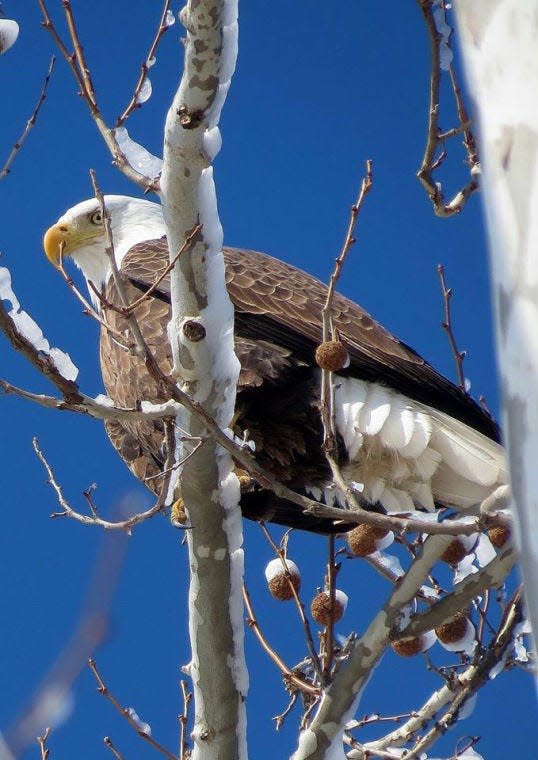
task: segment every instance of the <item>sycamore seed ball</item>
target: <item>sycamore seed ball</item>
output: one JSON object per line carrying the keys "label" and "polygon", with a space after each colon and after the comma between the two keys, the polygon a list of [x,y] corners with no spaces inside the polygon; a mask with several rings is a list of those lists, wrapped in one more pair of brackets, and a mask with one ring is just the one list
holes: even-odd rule
{"label": "sycamore seed ball", "polygon": [[496,548],[500,548],[510,539],[511,535],[510,528],[503,526],[497,526],[490,528],[487,532],[488,537],[490,541]]}
{"label": "sycamore seed ball", "polygon": [[333,623],[338,622],[342,617],[345,611],[347,605],[348,599],[347,595],[338,588],[335,592],[334,605],[332,608],[332,617],[331,614],[331,601],[329,593],[325,591],[319,592],[312,601],[311,606],[311,613],[314,620],[323,625],[327,625],[331,622],[331,618]]}
{"label": "sycamore seed ball", "polygon": [[411,657],[421,653],[424,648],[424,639],[422,635],[415,637],[406,637],[393,642],[391,645],[394,651],[399,655],[403,657]]}
{"label": "sycamore seed ball", "polygon": [[444,643],[453,643],[462,639],[467,634],[467,610],[460,610],[454,617],[435,628],[435,632],[439,640]]}
{"label": "sycamore seed ball", "polygon": [[330,371],[337,371],[349,365],[349,356],[345,347],[341,341],[337,340],[333,340],[322,343],[318,346],[315,353],[316,364],[323,369]]}
{"label": "sycamore seed ball", "polygon": [[468,551],[461,540],[459,538],[455,538],[447,547],[439,559],[453,566],[458,565],[468,553]]}
{"label": "sycamore seed ball", "polygon": [[299,593],[301,583],[300,573],[296,564],[291,559],[286,559],[287,573],[282,562],[279,558],[269,561],[265,569],[265,575],[270,593],[276,599],[283,601],[294,598],[292,587]]}
{"label": "sycamore seed ball", "polygon": [[373,553],[377,550],[377,541],[388,535],[389,531],[377,526],[362,524],[348,532],[346,537],[350,551],[356,556],[364,557]]}

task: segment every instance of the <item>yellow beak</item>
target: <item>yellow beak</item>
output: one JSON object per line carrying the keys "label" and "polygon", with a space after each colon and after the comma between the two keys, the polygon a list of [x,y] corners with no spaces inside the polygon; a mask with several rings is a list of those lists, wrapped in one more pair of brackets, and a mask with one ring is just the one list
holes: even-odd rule
{"label": "yellow beak", "polygon": [[48,229],[44,235],[43,244],[44,250],[50,262],[57,267],[60,260],[60,254],[66,255],[68,251],[69,243],[72,243],[74,230],[67,225],[63,224],[59,225],[55,224]]}

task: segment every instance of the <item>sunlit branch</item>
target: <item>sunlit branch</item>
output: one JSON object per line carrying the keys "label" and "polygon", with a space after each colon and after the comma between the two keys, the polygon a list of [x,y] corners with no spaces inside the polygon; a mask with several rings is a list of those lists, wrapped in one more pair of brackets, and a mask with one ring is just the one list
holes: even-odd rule
{"label": "sunlit branch", "polygon": [[446,283],[445,272],[443,265],[439,264],[437,268],[439,276],[444,305],[444,319],[442,326],[446,332],[455,363],[459,387],[466,392],[465,379],[463,369],[463,362],[466,355],[466,351],[459,351],[453,330],[450,305],[453,293],[452,288],[448,288]]}
{"label": "sunlit branch", "polygon": [[35,125],[39,113],[47,96],[47,92],[56,61],[55,56],[52,56],[47,73],[44,80],[36,105],[32,114],[19,138],[13,146],[3,166],[0,170],[0,181],[9,174],[13,163],[15,159],[32,129]]}
{"label": "sunlit branch", "polygon": [[296,688],[302,691],[307,692],[315,696],[319,696],[320,692],[320,687],[314,686],[297,675],[293,670],[289,668],[267,640],[262,631],[254,612],[250,596],[245,584],[243,590],[244,601],[248,616],[247,620],[247,624],[255,634],[262,647],[279,669],[286,680],[293,684]]}
{"label": "sunlit branch", "polygon": [[158,181],[139,172],[131,165],[127,157],[120,147],[114,133],[114,129],[108,126],[100,110],[90,71],[76,27],[70,0],[62,0],[70,37],[75,52],[71,53],[59,34],[50,16],[45,0],[38,0],[43,17],[43,26],[51,35],[60,52],[69,66],[80,88],[80,94],[87,104],[94,121],[113,158],[114,165],[129,179],[147,192],[158,192]]}
{"label": "sunlit branch", "polygon": [[116,128],[121,127],[133,111],[142,105],[139,101],[140,94],[148,76],[148,72],[152,62],[155,58],[157,49],[162,38],[169,27],[166,21],[170,6],[171,0],[165,0],[158,27],[148,52],[141,66],[139,77],[135,86],[131,100],[123,112],[118,118],[116,122]]}
{"label": "sunlit branch", "polygon": [[[442,217],[448,217],[461,212],[467,200],[479,188],[478,175],[479,163],[475,141],[469,126],[470,122],[462,98],[461,93],[452,64],[441,65],[441,44],[445,45],[450,53],[450,39],[443,39],[439,31],[434,15],[435,0],[417,0],[424,18],[430,42],[431,58],[430,91],[428,125],[426,144],[421,166],[416,174],[431,200],[435,215]],[[448,139],[463,132],[464,142],[471,178],[450,200],[446,201],[442,184],[434,179],[434,173],[443,163],[446,158],[445,144]],[[440,89],[442,68],[448,70],[460,122],[459,127],[443,132],[439,128],[440,108]],[[443,2],[437,8],[437,12],[441,12],[446,24],[446,9]]]}
{"label": "sunlit branch", "polygon": [[108,700],[139,736],[156,750],[170,760],[177,760],[177,756],[173,754],[157,741],[148,733],[140,728],[138,722],[134,719],[130,710],[122,706],[108,688],[105,683],[97,668],[94,660],[90,658],[88,664],[98,684],[98,692]]}

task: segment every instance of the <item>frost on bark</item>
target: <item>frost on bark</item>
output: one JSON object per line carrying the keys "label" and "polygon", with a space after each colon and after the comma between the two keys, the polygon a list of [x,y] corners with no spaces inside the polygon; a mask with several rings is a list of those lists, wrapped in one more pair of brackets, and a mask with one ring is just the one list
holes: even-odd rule
{"label": "frost on bark", "polygon": [[517,519],[522,569],[526,584],[526,598],[535,635],[538,630],[538,446],[538,234],[538,58],[538,2],[514,0],[460,0],[456,6],[461,40],[470,86],[479,117],[485,205],[490,245],[498,354],[501,380],[504,428],[508,451]]}
{"label": "frost on bark", "polygon": [[[181,256],[171,274],[172,316],[169,331],[175,370],[181,386],[212,415],[223,429],[231,425],[239,367],[233,348],[233,308],[226,292],[222,251],[222,230],[218,216],[211,162],[220,148],[219,116],[235,65],[237,45],[236,2],[189,2],[180,15],[187,32],[183,77],[166,119],[161,190],[171,260],[198,224],[202,227],[187,255]],[[189,619],[192,659],[189,668],[195,696],[194,758],[240,758],[246,756],[244,697],[248,686],[243,652],[242,577],[243,566],[241,518],[238,483],[229,454],[209,439],[185,464],[180,475],[180,490],[192,528],[187,531],[190,563]],[[195,436],[207,433],[199,420],[185,413],[178,416],[179,426]],[[181,442],[177,436],[177,452],[181,458]]]}

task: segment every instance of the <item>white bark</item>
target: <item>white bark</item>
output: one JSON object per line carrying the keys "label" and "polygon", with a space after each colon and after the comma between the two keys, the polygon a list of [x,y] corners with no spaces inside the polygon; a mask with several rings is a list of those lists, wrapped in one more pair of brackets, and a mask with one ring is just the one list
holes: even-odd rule
{"label": "white bark", "polygon": [[343,733],[346,724],[357,711],[361,693],[388,644],[390,631],[397,624],[405,605],[416,595],[428,573],[451,540],[449,536],[431,536],[425,543],[421,553],[416,558],[408,571],[394,588],[389,598],[363,635],[355,643],[348,659],[342,663],[332,682],[325,691],[312,723],[300,736],[298,748],[291,760],[331,760],[345,757],[342,747]]}
{"label": "white bark", "polygon": [[[204,226],[189,251],[182,255],[172,272],[172,319],[169,330],[175,368],[183,389],[193,396],[224,427],[229,426],[233,415],[239,366],[233,351],[233,309],[225,289],[221,226],[218,217],[210,163],[221,144],[217,123],[235,64],[237,44],[236,0],[189,2],[180,17],[187,31],[183,77],[166,119],[161,191],[171,258],[175,257],[189,233],[200,223]],[[246,757],[246,723],[244,702],[248,684],[243,649],[242,580],[243,567],[241,514],[238,505],[239,491],[230,456],[216,444],[208,443],[189,459],[180,476],[180,487],[192,527],[187,531],[190,563],[189,624],[192,653],[190,666],[195,702],[194,757],[236,760]],[[184,413],[177,421],[194,436],[204,432],[200,422]]]}
{"label": "white bark", "polygon": [[498,351],[501,379],[504,429],[508,451],[518,525],[517,536],[521,552],[521,563],[526,586],[526,599],[535,637],[538,629],[538,246],[538,0],[459,0],[456,4],[460,35],[469,82],[479,117],[479,132],[484,181],[484,196],[489,237]]}

